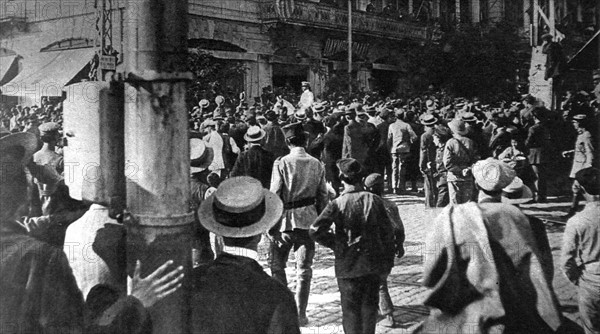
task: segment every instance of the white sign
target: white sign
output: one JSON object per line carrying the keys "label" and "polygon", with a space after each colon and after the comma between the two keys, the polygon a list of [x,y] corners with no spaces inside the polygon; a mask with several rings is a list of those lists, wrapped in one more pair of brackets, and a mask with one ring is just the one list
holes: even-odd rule
{"label": "white sign", "polygon": [[100,63],[99,67],[102,69],[107,70],[116,70],[116,58],[115,56],[111,56],[101,55],[100,58]]}

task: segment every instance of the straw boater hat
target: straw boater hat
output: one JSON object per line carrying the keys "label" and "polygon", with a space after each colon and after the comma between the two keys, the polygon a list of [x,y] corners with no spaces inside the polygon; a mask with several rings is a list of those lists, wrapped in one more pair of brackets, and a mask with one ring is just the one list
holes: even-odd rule
{"label": "straw boater hat", "polygon": [[491,192],[499,191],[508,186],[514,179],[516,175],[515,171],[507,164],[494,158],[487,158],[489,159],[479,161],[474,164],[472,171],[476,183],[483,189],[487,191],[493,191]]}
{"label": "straw boater hat", "polygon": [[507,186],[502,189],[502,202],[509,204],[521,204],[529,202],[533,199],[533,194],[530,188],[523,183],[522,179],[515,177],[511,183]]}
{"label": "straw boater hat", "polygon": [[477,120],[477,118],[473,112],[465,112],[465,113],[461,115],[461,120],[468,123],[476,122]]}
{"label": "straw boater hat", "polygon": [[264,130],[259,126],[250,126],[244,136],[244,139],[248,142],[257,142],[264,138],[265,134],[266,134]]}
{"label": "straw boater hat", "polygon": [[10,148],[16,148],[21,147],[23,150],[22,155],[20,161],[23,165],[29,162],[29,161],[33,155],[37,150],[38,146],[38,142],[37,138],[34,134],[27,132],[23,132],[11,134],[6,128],[2,127],[0,130],[0,153]]}
{"label": "straw boater hat", "polygon": [[294,115],[297,120],[304,120],[308,117],[307,116],[305,109],[301,108],[302,109],[297,110]]}
{"label": "straw boater hat", "polygon": [[430,100],[426,100],[426,107],[428,111],[431,111],[436,109],[434,101]]}
{"label": "straw boater hat", "polygon": [[322,113],[324,112],[326,108],[324,104],[322,103],[315,103],[314,105],[313,103],[312,109],[314,113]]}
{"label": "straw boater hat", "polygon": [[438,120],[437,119],[434,115],[430,114],[424,114],[421,119],[421,124],[425,125],[426,126],[431,126],[436,124]]}
{"label": "straw boater hat", "polygon": [[191,173],[194,173],[204,171],[212,162],[214,158],[214,152],[212,148],[206,146],[205,142],[199,138],[190,138],[190,169]]}
{"label": "straw boater hat", "polygon": [[203,108],[204,109],[209,107],[210,103],[207,99],[203,99],[199,101],[199,107]]}
{"label": "straw boater hat", "polygon": [[306,81],[302,81],[301,84],[302,87],[309,87],[310,89],[310,83]]}
{"label": "straw boater hat", "polygon": [[469,132],[464,121],[460,119],[455,119],[448,123],[448,127],[452,130],[453,133],[460,135],[465,135]]}
{"label": "straw boater hat", "polygon": [[267,231],[281,219],[283,212],[283,204],[277,195],[264,188],[258,180],[246,176],[229,178],[222,182],[215,193],[203,201],[198,211],[198,216],[201,223],[207,230],[223,237],[240,238],[255,236]]}

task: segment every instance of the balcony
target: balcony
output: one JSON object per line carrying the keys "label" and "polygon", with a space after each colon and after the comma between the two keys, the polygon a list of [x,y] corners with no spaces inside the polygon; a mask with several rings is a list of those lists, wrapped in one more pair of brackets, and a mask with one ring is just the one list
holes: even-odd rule
{"label": "balcony", "polygon": [[[270,23],[281,22],[289,24],[313,27],[343,31],[347,31],[348,19],[348,14],[346,9],[336,7],[328,5],[309,2],[295,1],[283,1],[267,0],[260,3],[260,12],[262,23]],[[399,40],[405,39],[422,40],[432,39],[437,41],[441,36],[441,32],[437,29],[410,22],[396,20],[369,13],[358,11],[354,11],[352,15],[352,25],[354,33]]]}

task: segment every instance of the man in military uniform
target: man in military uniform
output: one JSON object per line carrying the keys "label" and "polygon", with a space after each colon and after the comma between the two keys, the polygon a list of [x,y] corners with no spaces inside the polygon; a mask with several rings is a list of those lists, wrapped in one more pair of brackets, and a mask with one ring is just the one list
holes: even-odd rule
{"label": "man in military uniform", "polygon": [[306,313],[312,275],[312,265],[315,252],[315,244],[309,236],[308,231],[311,225],[326,206],[328,199],[325,177],[325,169],[319,160],[309,155],[305,150],[307,135],[303,130],[302,123],[298,122],[282,127],[290,150],[289,154],[276,160],[273,167],[270,190],[281,198],[284,204],[283,220],[271,230],[270,235],[273,241],[271,248],[270,266],[273,277],[286,286],[287,282],[285,270],[286,264],[290,250],[293,248],[295,252],[297,281],[296,290],[296,301],[298,308],[298,319],[301,327],[308,324]]}
{"label": "man in military uniform", "polygon": [[575,178],[577,172],[585,168],[591,167],[594,159],[594,147],[592,141],[592,137],[590,133],[586,128],[585,122],[587,117],[583,114],[580,114],[573,116],[572,123],[578,134],[575,145],[573,150],[566,151],[562,152],[563,158],[573,154],[573,165],[569,176],[573,181],[572,190],[573,194],[571,206],[568,213],[564,216],[568,218],[572,217],[577,211],[578,201],[579,203],[580,188],[579,184]]}
{"label": "man in military uniform", "polygon": [[306,81],[303,81],[301,85],[303,93],[302,92],[298,106],[300,109],[305,110],[311,107],[315,101],[313,92],[311,90],[310,83]]}

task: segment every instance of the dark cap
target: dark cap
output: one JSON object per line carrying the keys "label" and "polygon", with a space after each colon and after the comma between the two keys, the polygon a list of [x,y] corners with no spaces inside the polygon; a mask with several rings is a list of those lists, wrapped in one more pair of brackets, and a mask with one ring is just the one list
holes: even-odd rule
{"label": "dark cap", "polygon": [[48,122],[41,124],[38,128],[41,135],[58,134],[60,129],[60,127],[57,123],[52,122]]}
{"label": "dark cap", "polygon": [[439,140],[446,141],[452,137],[452,133],[450,129],[446,127],[436,127],[434,131],[434,135],[441,139]]}
{"label": "dark cap", "polygon": [[305,133],[303,129],[302,122],[295,122],[297,123],[292,123],[282,127],[282,129],[284,133],[285,138],[288,139],[296,137],[305,136]]}
{"label": "dark cap", "polygon": [[346,176],[350,178],[355,178],[353,177],[361,176],[363,172],[363,168],[361,163],[355,159],[349,158],[344,158],[337,161],[337,166],[341,173]]}
{"label": "dark cap", "polygon": [[583,187],[588,194],[596,196],[596,195],[600,195],[600,169],[593,167],[589,167],[580,170],[575,174],[575,178],[579,184]]}
{"label": "dark cap", "polygon": [[372,173],[365,178],[364,183],[365,187],[371,188],[377,185],[382,185],[384,184],[384,180],[381,174],[376,173]]}

